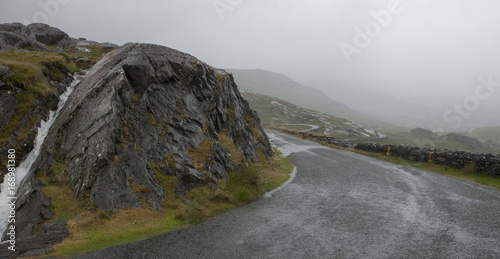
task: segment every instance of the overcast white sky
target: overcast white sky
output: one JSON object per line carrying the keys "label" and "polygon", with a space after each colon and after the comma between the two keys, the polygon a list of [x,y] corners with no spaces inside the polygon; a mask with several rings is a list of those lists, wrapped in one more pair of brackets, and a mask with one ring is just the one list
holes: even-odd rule
{"label": "overcast white sky", "polygon": [[[473,93],[478,81],[477,77],[491,75],[500,83],[500,0],[422,0],[414,1],[400,0],[401,12],[392,15],[389,24],[373,37],[368,45],[358,53],[351,56],[352,62],[348,63],[338,44],[343,42],[353,45],[357,26],[363,30],[367,24],[375,20],[371,13],[388,9],[389,0],[166,0],[42,0],[38,1],[2,0],[0,4],[0,22],[31,22],[44,16],[40,12],[48,14],[48,23],[63,30],[72,36],[123,44],[127,42],[145,42],[161,44],[189,53],[214,66],[224,68],[259,68],[285,74],[302,82],[321,82],[311,87],[321,88],[328,94],[335,96],[335,88],[350,87],[361,92],[366,89],[389,93],[401,99],[417,103],[448,106],[455,102],[460,102]],[[221,8],[233,5],[220,19],[213,3],[218,3]],[[58,3],[57,8],[51,4],[46,12],[40,3]],[[500,88],[491,99],[500,100]]]}

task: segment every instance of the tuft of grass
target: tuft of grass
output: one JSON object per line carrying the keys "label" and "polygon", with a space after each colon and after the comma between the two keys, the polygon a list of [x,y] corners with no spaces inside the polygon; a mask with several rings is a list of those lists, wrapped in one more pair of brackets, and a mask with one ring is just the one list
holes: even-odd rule
{"label": "tuft of grass", "polygon": [[144,185],[140,185],[135,183],[133,178],[131,177],[129,177],[128,180],[129,185],[132,192],[135,193],[151,193],[151,190],[145,186]]}
{"label": "tuft of grass", "polygon": [[219,135],[219,139],[223,147],[224,147],[230,150],[231,154],[231,159],[234,164],[243,164],[244,160],[245,159],[243,154],[240,149],[236,146],[231,138],[227,133],[222,133],[220,134]]}
{"label": "tuft of grass", "polygon": [[68,62],[68,64],[71,60],[71,58],[65,53],[61,52],[57,54],[65,58],[66,62]]}
{"label": "tuft of grass", "polygon": [[216,71],[215,73],[216,73],[217,78],[218,82],[222,82],[226,77],[227,76],[221,73]]}
{"label": "tuft of grass", "polygon": [[212,142],[210,139],[206,138],[195,148],[191,148],[189,152],[196,170],[200,171],[201,172],[206,171],[209,165],[208,163],[208,159],[211,152]]}
{"label": "tuft of grass", "polygon": [[147,116],[148,120],[152,126],[156,127],[158,124],[158,123],[154,118],[153,114],[151,113],[147,113]]}
{"label": "tuft of grass", "polygon": [[207,219],[210,215],[210,213],[207,207],[200,205],[196,203],[194,204],[190,204],[182,203],[180,204],[179,204],[177,209],[175,213],[175,218],[179,220],[182,220],[187,221],[193,224],[201,223],[202,222]]}
{"label": "tuft of grass", "polygon": [[173,155],[171,154],[166,156],[165,155],[164,159],[167,164],[167,167],[171,169],[173,169],[175,166],[175,159]]}
{"label": "tuft of grass", "polygon": [[256,127],[256,123],[254,119],[247,113],[245,113],[244,116],[244,118],[248,125],[249,125],[253,135],[257,138],[258,141],[263,141],[263,137],[261,131]]}
{"label": "tuft of grass", "polygon": [[230,122],[234,121],[234,120],[236,117],[234,106],[234,103],[233,105],[232,103],[230,108],[228,108],[227,112],[228,118]]}
{"label": "tuft of grass", "polygon": [[68,185],[58,185],[53,183],[49,183],[46,177],[45,179],[42,175],[41,180],[47,184],[43,189],[44,193],[50,198],[51,202],[51,208],[54,215],[53,219],[51,221],[65,220],[69,220],[79,215],[85,211],[85,207],[84,202],[80,201],[72,196],[74,195]]}

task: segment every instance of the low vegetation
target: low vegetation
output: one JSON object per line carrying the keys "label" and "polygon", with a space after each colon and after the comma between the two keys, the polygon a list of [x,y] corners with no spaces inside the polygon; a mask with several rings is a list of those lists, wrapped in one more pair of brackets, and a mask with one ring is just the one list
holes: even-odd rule
{"label": "low vegetation", "polygon": [[[176,177],[164,174],[156,164],[152,166],[158,181],[165,191],[161,212],[152,210],[146,202],[141,208],[113,210],[99,210],[92,202],[79,200],[73,197],[69,186],[60,184],[43,175],[39,177],[46,185],[44,192],[51,198],[54,215],[53,221],[67,219],[71,236],[61,243],[54,247],[55,253],[48,256],[71,257],[91,251],[111,246],[145,239],[149,237],[200,223],[225,211],[255,200],[264,193],[279,186],[288,179],[293,167],[292,162],[278,154],[268,160],[263,154],[259,154],[258,160],[250,166],[242,166],[232,171],[227,178],[205,186],[197,187],[181,198],[175,196]],[[142,191],[140,187],[133,184],[133,179],[129,179],[136,191]],[[229,141],[223,134],[221,138],[224,142]]]}
{"label": "low vegetation", "polygon": [[[0,65],[7,66],[15,74],[7,80],[7,85],[2,88],[12,91],[19,102],[15,108],[16,112],[15,116],[6,126],[0,134],[0,145],[3,145],[8,137],[16,130],[23,119],[36,100],[42,99],[55,92],[56,88],[49,85],[48,79],[57,82],[61,80],[61,76],[78,70],[74,63],[68,63],[64,57],[55,53],[37,52],[21,52],[0,50]],[[36,120],[32,120],[21,135],[25,136],[29,130],[31,130],[36,122]]]}

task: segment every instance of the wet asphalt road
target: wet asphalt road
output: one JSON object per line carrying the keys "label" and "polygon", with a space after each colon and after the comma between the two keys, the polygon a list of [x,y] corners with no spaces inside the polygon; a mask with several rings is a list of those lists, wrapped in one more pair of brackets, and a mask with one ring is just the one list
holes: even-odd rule
{"label": "wet asphalt road", "polygon": [[388,163],[348,152],[331,149],[317,144],[274,132],[268,132],[271,140],[297,167],[297,174],[291,183],[273,194],[196,226],[153,237],[143,241],[117,246],[87,254],[80,258],[500,258],[500,190],[416,169]]}

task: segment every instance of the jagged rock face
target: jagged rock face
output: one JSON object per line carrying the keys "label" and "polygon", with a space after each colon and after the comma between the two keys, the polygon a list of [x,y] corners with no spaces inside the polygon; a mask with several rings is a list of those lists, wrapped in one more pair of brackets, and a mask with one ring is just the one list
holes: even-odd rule
{"label": "jagged rock face", "polygon": [[8,49],[17,48],[28,49],[34,51],[49,51],[48,46],[56,46],[58,50],[74,47],[77,44],[65,33],[58,29],[45,24],[36,23],[25,26],[19,23],[7,23],[5,24],[0,24],[0,49]]}
{"label": "jagged rock face", "polygon": [[[45,153],[42,157],[39,170],[51,171],[46,166],[54,163],[57,156],[62,155],[67,166],[68,180],[76,196],[81,198],[88,197],[102,209],[123,208],[140,206],[141,201],[149,201],[153,208],[160,209],[160,203],[164,194],[155,174],[175,175],[178,179],[177,192],[181,196],[195,186],[225,177],[229,169],[237,163],[253,162],[259,151],[269,156],[272,152],[266,136],[259,124],[258,118],[241,96],[231,76],[222,70],[215,70],[191,56],[162,46],[143,44],[128,44],[108,54],[92,68],[87,76],[75,89],[46,140]],[[240,152],[244,161],[234,161],[234,156],[220,138],[221,133],[233,140],[229,143]],[[201,146],[209,146],[206,151],[197,151]],[[201,159],[193,155],[202,152]],[[144,191],[136,191],[139,185]]]}

